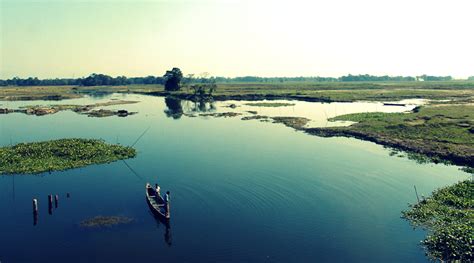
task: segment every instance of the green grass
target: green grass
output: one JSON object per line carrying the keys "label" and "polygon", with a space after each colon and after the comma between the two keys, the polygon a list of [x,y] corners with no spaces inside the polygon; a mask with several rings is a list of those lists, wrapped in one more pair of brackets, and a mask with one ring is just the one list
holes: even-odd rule
{"label": "green grass", "polygon": [[422,107],[418,113],[363,113],[343,115],[330,119],[331,120],[353,121],[358,123],[351,126],[351,129],[368,132],[374,132],[392,136],[396,138],[405,138],[443,143],[461,144],[474,147],[474,135],[470,130],[474,125],[474,106],[464,105],[452,105],[454,106]]}
{"label": "green grass", "polygon": [[95,164],[106,163],[129,158],[135,157],[137,151],[130,147],[108,144],[101,140],[89,139],[60,139],[50,141],[26,143],[21,143],[13,146],[0,148],[0,174],[12,174],[16,173],[23,174],[33,174],[51,171],[65,170]]}
{"label": "green grass", "polygon": [[414,226],[419,226],[429,230],[429,234],[426,239],[422,242],[427,250],[427,254],[432,258],[437,260],[450,261],[459,260],[462,262],[472,262],[474,258],[474,181],[469,180],[434,191],[431,197],[427,198],[416,204],[411,206],[409,210],[402,212],[404,218],[408,219]]}
{"label": "green grass", "polygon": [[454,104],[446,105],[424,106],[411,113],[361,113],[338,116],[329,120],[352,121],[357,122],[347,127],[313,128],[306,129],[307,133],[323,136],[349,136],[372,141],[381,144],[429,157],[432,161],[439,162],[449,161],[456,164],[470,166],[474,166],[474,104]]}

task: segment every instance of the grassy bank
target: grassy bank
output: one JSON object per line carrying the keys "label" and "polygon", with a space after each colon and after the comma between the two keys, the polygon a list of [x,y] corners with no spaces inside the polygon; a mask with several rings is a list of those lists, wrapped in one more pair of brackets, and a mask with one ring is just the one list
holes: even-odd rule
{"label": "grassy bank", "polygon": [[32,174],[51,171],[57,171],[86,166],[93,164],[98,164],[112,162],[117,160],[131,158],[137,154],[134,148],[117,145],[108,144],[101,140],[87,139],[60,139],[50,141],[26,143],[21,143],[13,146],[0,148],[0,174],[11,174],[15,173],[28,174]]}
{"label": "grassy bank", "polygon": [[329,137],[334,136],[340,136],[353,137],[370,141],[408,151],[421,154],[429,157],[435,161],[448,160],[460,165],[474,166],[474,105],[470,104],[460,104],[458,105],[445,105],[427,106],[417,109],[416,112],[408,113],[363,113],[344,115],[333,118],[331,120],[355,121],[356,123],[347,127],[317,128],[306,129],[307,132],[311,134]]}
{"label": "grassy bank", "polygon": [[415,226],[423,227],[429,231],[427,238],[422,242],[426,248],[427,255],[436,260],[441,260],[451,262],[457,260],[461,262],[474,262],[474,181],[468,180],[435,191],[431,197],[425,199],[414,205],[408,210],[403,212],[403,217],[409,220]]}
{"label": "grassy bank", "polygon": [[[441,100],[446,99],[461,99],[474,97],[474,82],[466,81],[449,81],[447,82],[295,82],[273,83],[220,83],[213,95],[213,100],[227,100],[231,99],[244,100],[283,99],[294,99],[312,101],[342,101],[347,102],[359,100],[384,101],[418,98]],[[163,85],[128,85],[126,86],[106,86],[84,87],[65,86],[25,87],[0,87],[0,100],[54,99],[80,97],[83,93],[108,92],[133,93],[156,95],[171,95],[183,99],[190,99],[193,95],[193,90],[185,87],[180,91],[171,93],[164,91]]]}

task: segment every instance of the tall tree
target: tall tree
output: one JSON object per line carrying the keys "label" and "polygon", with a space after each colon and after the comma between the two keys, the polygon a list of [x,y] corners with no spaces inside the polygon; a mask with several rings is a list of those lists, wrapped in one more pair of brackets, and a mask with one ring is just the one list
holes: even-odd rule
{"label": "tall tree", "polygon": [[183,77],[183,75],[180,69],[178,68],[174,68],[171,70],[166,72],[164,76],[163,76],[165,80],[165,90],[170,91],[176,91],[180,89],[180,83]]}

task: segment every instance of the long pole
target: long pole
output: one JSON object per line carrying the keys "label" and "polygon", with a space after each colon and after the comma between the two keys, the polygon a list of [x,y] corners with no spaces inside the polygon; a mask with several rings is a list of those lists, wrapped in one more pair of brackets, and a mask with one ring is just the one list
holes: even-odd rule
{"label": "long pole", "polygon": [[418,202],[419,204],[420,201],[417,191],[416,185],[414,185],[414,188]]}

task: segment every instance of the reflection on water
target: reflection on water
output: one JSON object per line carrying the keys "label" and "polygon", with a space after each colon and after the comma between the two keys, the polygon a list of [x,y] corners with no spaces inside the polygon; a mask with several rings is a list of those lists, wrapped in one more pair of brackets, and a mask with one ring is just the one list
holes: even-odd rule
{"label": "reflection on water", "polygon": [[180,119],[184,115],[190,116],[196,113],[212,112],[216,111],[216,106],[214,102],[205,101],[205,100],[198,101],[182,100],[178,98],[169,96],[165,98],[165,104],[167,108],[164,111],[167,117],[175,119]]}
{"label": "reflection on water", "polygon": [[150,211],[150,216],[152,216],[156,222],[157,228],[160,228],[161,226],[165,227],[164,238],[164,240],[166,244],[168,247],[172,246],[172,245],[171,224],[169,220],[164,219],[155,215],[151,212]]}
{"label": "reflection on water", "polygon": [[[215,102],[182,100],[174,97],[165,97],[165,103],[167,108],[164,111],[167,117],[178,119],[183,116],[195,117],[202,113],[208,112],[219,113],[231,112],[238,113],[243,117],[257,115],[271,117],[304,117],[310,120],[306,127],[317,127],[346,126],[353,123],[349,121],[329,121],[330,118],[345,114],[371,112],[407,112],[420,105],[426,102],[423,100],[408,100],[400,101],[400,105],[396,106],[390,105],[386,105],[381,102],[364,102],[342,103],[323,103],[315,102],[293,101],[289,103],[285,100],[259,101],[255,101],[251,103],[248,101],[219,101]],[[285,106],[271,107],[257,106],[251,105],[257,103],[266,103],[266,102],[287,104]]]}
{"label": "reflection on water", "polygon": [[167,117],[170,117],[174,119],[180,119],[183,114],[183,108],[181,104],[181,100],[177,98],[171,97],[166,97],[165,100],[165,102],[167,109],[164,111]]}

